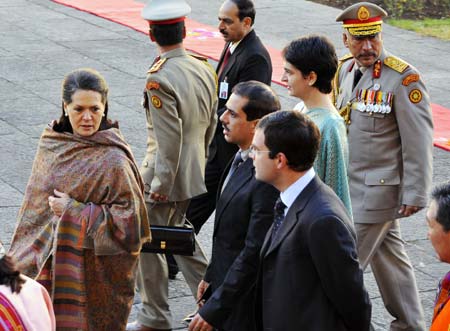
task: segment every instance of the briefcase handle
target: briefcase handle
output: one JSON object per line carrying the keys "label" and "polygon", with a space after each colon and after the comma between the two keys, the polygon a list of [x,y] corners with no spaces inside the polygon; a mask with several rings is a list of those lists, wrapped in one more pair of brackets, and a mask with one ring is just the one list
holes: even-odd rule
{"label": "briefcase handle", "polygon": [[[190,228],[194,230],[195,233],[195,229],[191,222],[187,219],[186,214],[187,213],[182,213],[178,207],[177,206],[177,201],[173,202],[174,206],[174,210],[182,217],[182,221],[183,220],[185,225],[189,225],[185,227],[188,228]],[[161,204],[155,201],[153,201],[148,203],[150,206],[149,210],[150,210],[155,206],[159,204]],[[170,215],[169,218],[173,216],[174,215]],[[164,201],[163,203],[165,203]]]}

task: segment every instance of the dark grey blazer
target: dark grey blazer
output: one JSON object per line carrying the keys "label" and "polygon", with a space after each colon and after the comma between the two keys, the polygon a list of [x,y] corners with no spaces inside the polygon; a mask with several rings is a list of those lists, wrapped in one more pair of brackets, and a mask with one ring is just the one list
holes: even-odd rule
{"label": "dark grey blazer", "polygon": [[349,217],[343,204],[333,191],[316,176],[299,195],[289,210],[283,223],[273,241],[270,237],[271,229],[268,233],[261,251],[261,260],[258,276],[256,317],[259,331],[296,331],[300,330],[315,331],[331,330],[336,331],[369,331],[371,312],[371,304],[363,283],[363,274],[358,261],[355,241],[356,237]]}

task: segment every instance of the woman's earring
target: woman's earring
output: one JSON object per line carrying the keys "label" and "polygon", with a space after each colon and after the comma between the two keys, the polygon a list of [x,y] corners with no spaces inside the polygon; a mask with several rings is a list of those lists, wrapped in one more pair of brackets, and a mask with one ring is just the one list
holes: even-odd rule
{"label": "woman's earring", "polygon": [[105,113],[104,114],[103,112],[102,117],[105,117]]}
{"label": "woman's earring", "polygon": [[68,112],[66,110],[65,113],[64,113],[67,118],[68,116]]}

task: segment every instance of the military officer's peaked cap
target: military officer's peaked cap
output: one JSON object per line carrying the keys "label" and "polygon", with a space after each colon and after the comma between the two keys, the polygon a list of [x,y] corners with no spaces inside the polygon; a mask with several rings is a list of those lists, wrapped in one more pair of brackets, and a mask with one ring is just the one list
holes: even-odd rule
{"label": "military officer's peaked cap", "polygon": [[343,27],[347,29],[351,35],[362,36],[372,35],[381,32],[382,28],[382,18],[388,15],[386,11],[380,7],[370,2],[360,2],[350,6],[343,11],[336,19],[337,22],[342,21],[343,23]]}
{"label": "military officer's peaked cap", "polygon": [[143,9],[141,15],[146,20],[151,24],[171,24],[183,21],[187,15],[191,12],[191,7],[187,4],[185,0],[150,0],[147,4]]}

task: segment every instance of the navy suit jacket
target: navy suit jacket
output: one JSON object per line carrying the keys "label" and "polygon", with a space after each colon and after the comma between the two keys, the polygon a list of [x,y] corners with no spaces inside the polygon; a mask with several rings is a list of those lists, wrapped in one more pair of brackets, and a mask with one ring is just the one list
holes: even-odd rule
{"label": "navy suit jacket", "polygon": [[315,331],[331,330],[336,331],[369,331],[371,312],[371,304],[363,283],[363,274],[357,258],[356,238],[351,221],[342,202],[331,189],[315,176],[300,194],[289,209],[284,221],[273,240],[269,229],[262,249],[257,290],[257,315],[258,331],[296,331],[300,330]]}
{"label": "navy suit jacket", "polygon": [[[249,158],[239,166],[223,190],[222,194],[218,193],[218,198],[214,226],[212,256],[204,278],[205,281],[209,282],[213,293],[199,312],[204,319],[218,329],[234,331],[254,331],[254,291],[258,267],[260,250],[267,232],[273,221],[273,207],[278,196],[279,192],[272,186],[256,180],[254,174],[253,160]],[[223,184],[223,180],[226,176],[226,171],[219,188],[219,193]]]}

